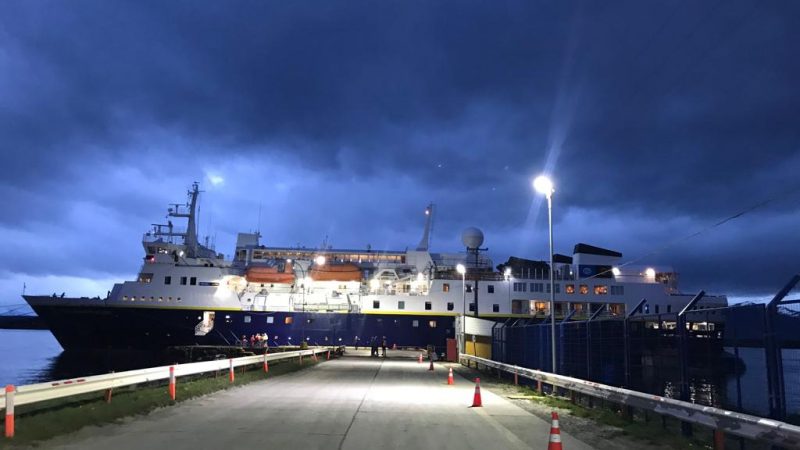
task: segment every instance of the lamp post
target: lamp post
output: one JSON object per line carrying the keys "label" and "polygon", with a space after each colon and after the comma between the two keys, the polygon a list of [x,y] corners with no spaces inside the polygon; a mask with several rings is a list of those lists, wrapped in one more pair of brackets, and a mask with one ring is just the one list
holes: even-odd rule
{"label": "lamp post", "polygon": [[466,332],[465,334],[466,326],[466,292],[465,279],[466,267],[462,264],[458,264],[456,267],[457,272],[462,275],[462,301],[463,305],[462,316],[462,328],[461,351],[462,353],[466,353]]}
{"label": "lamp post", "polygon": [[554,285],[553,239],[552,208],[552,195],[554,191],[554,187],[552,181],[546,176],[540,174],[533,182],[533,186],[536,191],[546,196],[547,200],[548,208],[549,240],[550,280],[550,305],[551,327],[551,335],[552,373],[557,373],[556,342],[555,339],[555,305],[554,296],[555,292]]}

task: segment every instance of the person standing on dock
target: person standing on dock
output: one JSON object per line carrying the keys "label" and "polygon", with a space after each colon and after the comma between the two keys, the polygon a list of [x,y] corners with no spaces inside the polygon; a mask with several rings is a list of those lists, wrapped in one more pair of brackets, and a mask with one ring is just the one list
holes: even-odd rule
{"label": "person standing on dock", "polygon": [[355,350],[358,350],[359,346],[359,337],[357,336],[355,336],[354,341]]}
{"label": "person standing on dock", "polygon": [[384,358],[386,357],[387,347],[387,341],[386,336],[383,336],[382,339],[381,343],[382,351],[382,357]]}

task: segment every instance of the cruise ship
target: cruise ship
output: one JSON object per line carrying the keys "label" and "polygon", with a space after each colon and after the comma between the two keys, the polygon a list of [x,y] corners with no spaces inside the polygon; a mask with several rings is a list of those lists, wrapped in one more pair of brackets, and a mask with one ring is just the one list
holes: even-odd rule
{"label": "cruise ship", "polygon": [[[251,334],[267,335],[269,345],[341,345],[366,344],[372,336],[386,337],[389,344],[404,347],[443,346],[460,331],[455,319],[464,316],[499,321],[514,319],[544,320],[550,316],[550,265],[546,262],[514,257],[497,266],[483,253],[483,234],[478,228],[468,228],[462,233],[463,252],[433,253],[428,249],[435,206],[428,205],[422,240],[413,250],[352,249],[276,247],[262,245],[259,233],[239,233],[233,257],[229,259],[198,240],[196,213],[200,188],[194,183],[185,203],[169,205],[167,224],[155,224],[143,237],[144,260],[136,280],[115,284],[105,297],[77,298],[52,295],[24,295],[25,299],[42,319],[65,350],[114,349],[154,349],[172,346],[214,345],[218,346],[241,345]],[[585,244],[576,244],[572,256],[554,254],[555,317],[579,320],[600,311],[613,316],[623,315],[645,298],[648,313],[678,312],[693,296],[678,291],[676,274],[671,268],[624,265],[621,253]],[[705,296],[700,307],[727,306],[725,296]],[[186,220],[185,227],[178,229],[171,220]]]}

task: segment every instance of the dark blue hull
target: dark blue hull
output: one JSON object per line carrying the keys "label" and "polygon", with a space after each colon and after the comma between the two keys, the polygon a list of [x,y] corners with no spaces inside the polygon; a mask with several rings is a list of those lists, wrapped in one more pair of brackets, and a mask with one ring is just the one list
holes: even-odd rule
{"label": "dark blue hull", "polygon": [[267,333],[270,345],[299,345],[304,339],[311,345],[355,345],[357,336],[359,345],[367,345],[371,336],[386,337],[388,344],[407,347],[445,346],[446,339],[454,337],[454,316],[295,312],[272,312],[204,310],[215,314],[213,329],[203,336],[196,335],[195,328],[202,318],[204,311],[171,309],[96,307],[57,305],[33,307],[65,350],[130,349],[161,349],[172,346],[211,345],[239,345],[242,336]]}

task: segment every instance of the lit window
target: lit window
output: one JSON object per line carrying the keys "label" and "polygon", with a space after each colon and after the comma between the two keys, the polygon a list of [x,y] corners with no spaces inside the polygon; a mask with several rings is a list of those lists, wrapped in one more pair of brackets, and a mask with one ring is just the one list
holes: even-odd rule
{"label": "lit window", "polygon": [[141,273],[138,281],[141,283],[149,283],[152,281],[153,275],[152,273]]}
{"label": "lit window", "polygon": [[575,288],[574,284],[566,284],[565,286],[565,290],[566,294],[574,294],[575,292]]}
{"label": "lit window", "polygon": [[450,287],[449,283],[444,283],[442,286],[442,291],[445,292],[449,292],[450,288]]}
{"label": "lit window", "polygon": [[604,295],[608,294],[608,287],[605,285],[594,285],[594,294],[597,295]]}
{"label": "lit window", "polygon": [[380,301],[378,300],[374,300],[373,303],[373,309],[379,309],[380,307]]}
{"label": "lit window", "polygon": [[251,316],[247,315],[245,315],[244,318],[244,323],[251,323]]}
{"label": "lit window", "polygon": [[494,313],[498,313],[500,309],[499,306],[499,304],[493,304],[493,311]]}
{"label": "lit window", "polygon": [[171,276],[165,276],[164,280],[164,284],[166,285],[170,285],[171,283]]}
{"label": "lit window", "polygon": [[399,301],[398,302],[398,309],[400,310],[404,310],[405,308],[405,301],[401,301],[403,300]]}
{"label": "lit window", "polygon": [[581,284],[579,288],[580,295],[581,294],[588,294],[589,290],[588,285],[582,284]]}
{"label": "lit window", "polygon": [[454,309],[454,303],[452,302],[448,302],[447,305],[447,310],[449,311],[453,311]]}
{"label": "lit window", "polygon": [[425,304],[425,310],[431,310],[432,308],[432,303],[430,301],[426,301]]}
{"label": "lit window", "polygon": [[548,305],[544,302],[535,302],[534,307],[536,312],[544,312],[546,309],[546,305]]}
{"label": "lit window", "polygon": [[266,323],[269,324],[273,324],[274,322],[274,317],[272,316],[268,316],[266,319]]}
{"label": "lit window", "polygon": [[431,320],[428,322],[429,328],[435,328],[437,327],[437,323],[436,320]]}
{"label": "lit window", "polygon": [[288,325],[293,323],[293,317],[288,316],[290,317],[284,317],[284,323]]}
{"label": "lit window", "polygon": [[487,292],[490,293],[490,294],[495,292],[494,289],[494,285],[491,285],[491,284],[487,286]]}

